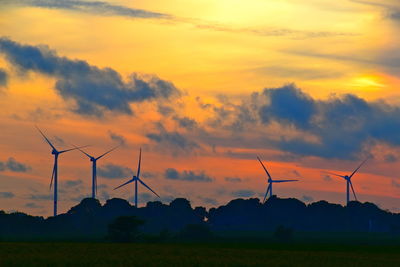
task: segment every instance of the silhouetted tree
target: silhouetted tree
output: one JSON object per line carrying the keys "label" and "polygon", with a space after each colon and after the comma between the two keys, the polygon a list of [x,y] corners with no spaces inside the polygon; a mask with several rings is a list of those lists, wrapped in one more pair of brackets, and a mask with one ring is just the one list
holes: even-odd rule
{"label": "silhouetted tree", "polygon": [[109,223],[108,229],[109,239],[113,241],[122,242],[129,242],[137,240],[137,239],[139,235],[139,226],[140,226],[145,223],[143,222],[145,221],[141,220],[134,216],[122,216],[115,219],[110,225]]}

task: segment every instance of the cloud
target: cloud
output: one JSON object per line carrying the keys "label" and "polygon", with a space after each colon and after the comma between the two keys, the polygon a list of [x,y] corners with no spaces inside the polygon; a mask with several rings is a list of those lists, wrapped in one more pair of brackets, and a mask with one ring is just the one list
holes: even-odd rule
{"label": "cloud", "polygon": [[122,146],[126,146],[127,145],[127,141],[125,137],[121,135],[110,130],[109,129],[108,134],[109,136],[111,140],[112,140],[122,145]]}
{"label": "cloud", "polygon": [[197,172],[190,170],[185,170],[181,172],[180,172],[173,168],[169,168],[165,170],[165,177],[166,179],[175,180],[185,181],[196,182],[211,182],[215,179],[207,175],[206,175],[204,171]]}
{"label": "cloud", "polygon": [[38,194],[36,195],[30,195],[28,198],[28,199],[42,201],[49,200],[53,200],[53,195],[51,194]]}
{"label": "cloud", "polygon": [[[225,133],[225,137],[220,136],[218,145],[232,146],[238,143],[248,148],[257,147],[271,148],[301,156],[314,156],[326,158],[356,159],[360,154],[365,152],[376,143],[382,143],[393,146],[400,146],[400,137],[393,129],[400,129],[400,108],[389,104],[381,100],[369,102],[352,94],[348,94],[340,96],[332,96],[325,100],[318,100],[314,99],[293,84],[277,88],[266,88],[260,93],[256,92],[251,95],[250,100],[243,100],[243,104],[236,106],[229,103],[219,109],[227,110],[223,115],[218,111],[214,113],[216,124],[212,123],[208,125],[216,130],[228,129],[235,134],[231,137]],[[238,135],[233,125],[241,125],[242,131],[248,134]],[[270,127],[275,127],[275,131],[269,131],[268,135],[263,133]],[[248,118],[242,114],[245,109]],[[214,138],[207,136],[207,140]]]}
{"label": "cloud", "polygon": [[392,183],[391,181],[392,187],[396,188],[400,188],[400,183],[393,179],[392,178]]}
{"label": "cloud", "polygon": [[252,190],[237,190],[239,191],[235,191],[230,194],[234,197],[246,198],[247,197],[252,197],[257,194]]}
{"label": "cloud", "polygon": [[110,163],[106,164],[106,165],[99,167],[97,172],[99,176],[110,179],[129,178],[133,173],[133,171],[129,168],[122,166]]}
{"label": "cloud", "polygon": [[324,174],[322,177],[323,180],[328,182],[332,181],[332,177],[330,175]]}
{"label": "cloud", "polygon": [[161,13],[119,5],[109,3],[101,1],[64,0],[62,1],[40,0],[3,0],[2,4],[26,6],[54,9],[61,9],[75,11],[104,16],[118,16],[139,19],[160,19],[167,20],[170,22],[188,24],[199,29],[210,30],[218,32],[224,32],[238,34],[248,34],[269,37],[288,37],[294,39],[323,38],[342,36],[353,36],[356,34],[343,32],[319,31],[294,30],[289,28],[261,27],[253,28],[249,27],[243,28],[237,27],[233,27],[229,25],[190,18],[181,18],[173,16],[169,14]]}
{"label": "cloud", "polygon": [[197,122],[194,120],[188,117],[183,117],[175,116],[173,119],[176,121],[179,126],[186,129],[191,130],[195,129],[197,125]]}
{"label": "cloud", "polygon": [[199,148],[199,146],[196,142],[191,140],[187,137],[180,133],[176,131],[170,131],[166,130],[162,124],[158,123],[157,128],[158,132],[153,132],[146,134],[147,138],[151,140],[157,144],[157,145],[163,149],[170,149],[186,152],[191,152],[197,148]]}
{"label": "cloud", "polygon": [[31,168],[30,166],[23,163],[17,161],[12,157],[10,157],[7,161],[3,162],[0,161],[0,172],[2,171],[21,172],[27,172],[31,170]]}
{"label": "cloud", "polygon": [[112,4],[106,2],[98,1],[65,0],[58,1],[46,0],[3,0],[1,4],[7,4],[28,6],[35,7],[54,9],[63,9],[82,12],[106,16],[121,16],[133,18],[152,18],[156,19],[163,18],[169,18],[170,16],[166,14],[149,11],[141,9],[130,8],[125,6],[118,5]]}
{"label": "cloud", "polygon": [[82,60],[74,60],[64,57],[58,56],[56,52],[45,46],[39,46],[23,45],[6,38],[0,38],[0,53],[3,53],[8,61],[18,68],[21,73],[36,72],[57,78],[55,88],[60,96],[67,101],[72,101],[72,111],[79,114],[101,117],[108,111],[117,114],[134,114],[129,104],[155,100],[161,101],[180,95],[180,91],[170,82],[162,80],[155,76],[147,75],[140,75],[133,72],[125,82],[119,73],[110,68],[100,68],[93,66]]}
{"label": "cloud", "polygon": [[8,75],[4,69],[0,68],[0,87],[6,87],[8,83]]}
{"label": "cloud", "polygon": [[301,198],[302,201],[307,202],[312,202],[314,200],[313,197],[305,195],[304,194]]}
{"label": "cloud", "polygon": [[26,202],[25,207],[35,209],[43,208],[44,207],[36,204],[37,203],[30,202],[28,203],[27,204]]}
{"label": "cloud", "polygon": [[272,120],[274,120],[284,124],[292,124],[299,128],[308,128],[309,126],[311,117],[315,114],[316,108],[316,104],[314,100],[292,84],[290,84],[279,88],[267,89],[263,91],[262,95],[259,97],[264,97],[270,99],[269,103],[260,107],[259,112],[261,119],[263,123],[268,123]]}
{"label": "cloud", "polygon": [[390,163],[397,162],[398,158],[393,154],[389,154],[391,153],[384,155],[384,161],[388,163]]}
{"label": "cloud", "polygon": [[214,205],[214,206],[218,204],[218,201],[216,199],[207,197],[201,197],[200,195],[199,199],[206,204]]}
{"label": "cloud", "polygon": [[79,186],[83,184],[83,181],[81,180],[69,180],[65,182],[65,186],[71,188],[69,187],[74,187]]}
{"label": "cloud", "polygon": [[15,194],[11,192],[0,192],[0,198],[4,199],[8,199],[16,197],[15,196]]}
{"label": "cloud", "polygon": [[242,179],[238,177],[225,177],[224,179],[225,181],[235,183],[242,182]]}
{"label": "cloud", "polygon": [[343,76],[344,74],[340,72],[334,71],[330,69],[321,69],[307,68],[287,66],[268,66],[254,69],[254,71],[261,74],[265,74],[271,76],[276,76],[288,78],[298,79],[305,80],[326,79],[337,78]]}

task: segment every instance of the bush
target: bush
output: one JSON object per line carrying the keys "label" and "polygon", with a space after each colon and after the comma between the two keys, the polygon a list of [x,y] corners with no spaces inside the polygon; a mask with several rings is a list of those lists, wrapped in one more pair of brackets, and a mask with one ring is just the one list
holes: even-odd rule
{"label": "bush", "polygon": [[113,241],[120,242],[128,242],[137,241],[140,234],[139,230],[139,226],[144,224],[144,221],[139,219],[135,216],[122,216],[115,219],[112,223],[108,225],[108,238]]}

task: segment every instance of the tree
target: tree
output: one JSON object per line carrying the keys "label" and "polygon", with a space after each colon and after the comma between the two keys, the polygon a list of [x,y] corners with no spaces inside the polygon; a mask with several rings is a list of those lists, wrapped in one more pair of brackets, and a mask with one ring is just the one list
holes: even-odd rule
{"label": "tree", "polygon": [[108,225],[108,233],[109,237],[112,241],[121,242],[130,242],[135,241],[137,240],[140,233],[139,230],[139,226],[143,225],[144,221],[139,219],[135,216],[123,216],[116,218],[112,223]]}

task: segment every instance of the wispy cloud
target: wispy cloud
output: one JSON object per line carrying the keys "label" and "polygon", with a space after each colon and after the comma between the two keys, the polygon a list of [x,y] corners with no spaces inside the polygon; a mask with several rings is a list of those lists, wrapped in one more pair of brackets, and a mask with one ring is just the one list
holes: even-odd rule
{"label": "wispy cloud", "polygon": [[249,27],[244,28],[234,27],[216,22],[211,22],[193,18],[177,17],[169,14],[134,8],[121,5],[117,5],[102,1],[93,1],[65,0],[61,1],[53,0],[2,0],[0,3],[7,4],[13,6],[26,6],[53,9],[58,9],[69,10],[104,16],[118,16],[136,19],[152,19],[167,20],[174,23],[182,23],[191,25],[196,28],[200,29],[216,31],[220,32],[248,34],[269,37],[286,37],[294,39],[322,38],[342,36],[354,36],[354,33],[323,31],[316,31],[298,30],[286,28],[266,27],[259,27],[255,28]]}
{"label": "wispy cloud", "polygon": [[2,0],[1,3],[3,4],[16,5],[36,7],[54,9],[62,9],[71,10],[99,15],[108,16],[121,16],[133,18],[153,18],[157,19],[162,18],[170,18],[170,15],[141,9],[132,8],[120,5],[111,4],[107,2],[99,1],[91,1],[69,0]]}

